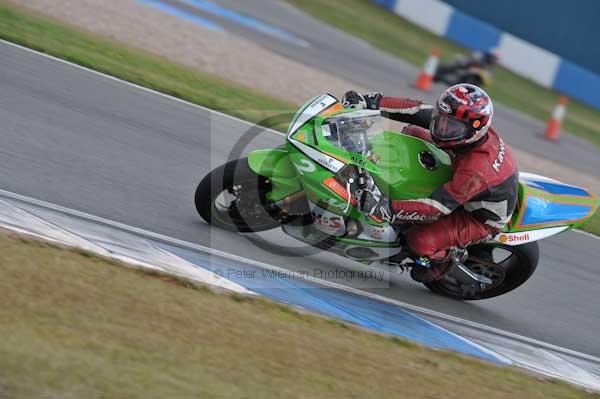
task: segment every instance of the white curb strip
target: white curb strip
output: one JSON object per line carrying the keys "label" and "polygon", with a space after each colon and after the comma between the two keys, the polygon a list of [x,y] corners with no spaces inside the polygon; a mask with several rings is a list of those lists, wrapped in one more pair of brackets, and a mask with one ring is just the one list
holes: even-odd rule
{"label": "white curb strip", "polygon": [[199,268],[187,261],[153,245],[148,241],[138,236],[115,230],[111,233],[88,230],[87,239],[66,229],[48,222],[41,218],[11,203],[0,200],[0,226],[10,230],[44,239],[70,247],[83,249],[104,256],[120,260],[140,267],[158,270],[170,274],[184,277],[197,282],[244,294],[254,294],[249,290],[238,284],[204,269]]}

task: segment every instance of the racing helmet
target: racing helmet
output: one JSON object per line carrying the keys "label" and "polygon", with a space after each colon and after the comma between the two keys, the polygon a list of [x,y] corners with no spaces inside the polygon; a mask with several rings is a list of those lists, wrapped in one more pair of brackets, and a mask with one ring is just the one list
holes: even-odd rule
{"label": "racing helmet", "polygon": [[493,113],[493,105],[491,99],[483,89],[471,84],[462,83],[450,87],[441,94],[437,102],[430,125],[430,131],[433,141],[439,148],[448,149],[469,145],[483,138],[486,134],[491,124]]}

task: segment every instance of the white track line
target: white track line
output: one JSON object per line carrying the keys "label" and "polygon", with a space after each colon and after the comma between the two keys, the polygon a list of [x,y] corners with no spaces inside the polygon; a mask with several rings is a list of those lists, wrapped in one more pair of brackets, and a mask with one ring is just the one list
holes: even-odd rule
{"label": "white track line", "polygon": [[[492,327],[411,304],[347,286],[337,283],[319,279],[311,276],[301,276],[304,280],[366,297],[403,308],[428,317],[442,320],[518,341],[578,358],[600,364],[600,358],[572,350]],[[18,194],[0,189],[0,196],[58,212],[108,226],[144,237],[192,250],[201,251],[238,262],[245,263],[280,272],[284,272],[288,270],[273,265],[217,250],[212,248],[178,239],[89,214]]]}
{"label": "white track line", "polygon": [[571,230],[573,231],[580,234],[584,235],[590,238],[597,239],[595,240],[600,240],[600,237],[591,233],[581,230],[577,229],[575,230]]}

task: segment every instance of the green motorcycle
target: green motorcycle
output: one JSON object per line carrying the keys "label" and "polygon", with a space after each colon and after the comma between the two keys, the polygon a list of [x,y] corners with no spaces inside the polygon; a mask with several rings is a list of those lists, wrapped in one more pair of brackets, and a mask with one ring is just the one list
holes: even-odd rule
{"label": "green motorcycle", "polygon": [[[272,149],[253,151],[247,157],[229,162],[211,171],[199,184],[195,196],[195,205],[202,218],[208,223],[225,229],[242,232],[257,232],[281,227],[285,233],[312,246],[367,264],[375,263],[404,270],[414,264],[413,255],[404,246],[404,235],[412,224],[391,224],[385,215],[381,218],[358,211],[356,199],[358,190],[368,190],[376,196],[386,196],[396,199],[425,198],[451,178],[451,163],[446,153],[427,142],[398,132],[383,130],[380,111],[344,109],[334,96],[324,94],[306,103],[296,114],[290,124],[285,145]],[[468,258],[450,269],[442,279],[425,284],[432,292],[458,299],[471,300],[490,298],[511,291],[525,282],[535,271],[539,257],[538,240],[578,227],[591,217],[598,207],[598,200],[589,191],[538,175],[521,173],[518,205],[508,226],[494,238],[467,247]],[[340,126],[356,126],[355,135],[342,135]]]}

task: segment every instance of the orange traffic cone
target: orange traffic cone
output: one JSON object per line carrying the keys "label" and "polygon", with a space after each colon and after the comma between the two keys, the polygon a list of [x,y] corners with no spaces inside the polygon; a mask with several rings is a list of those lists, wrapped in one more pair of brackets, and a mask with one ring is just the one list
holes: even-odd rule
{"label": "orange traffic cone", "polygon": [[416,80],[413,85],[417,88],[424,91],[430,91],[432,86],[433,78],[436,72],[439,60],[440,53],[439,49],[436,48],[432,50],[430,55],[421,72]]}
{"label": "orange traffic cone", "polygon": [[557,140],[559,136],[560,132],[561,124],[566,112],[566,106],[568,102],[568,98],[561,95],[559,98],[558,103],[554,109],[544,134],[544,137],[549,140]]}

